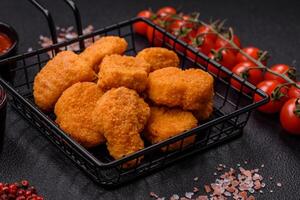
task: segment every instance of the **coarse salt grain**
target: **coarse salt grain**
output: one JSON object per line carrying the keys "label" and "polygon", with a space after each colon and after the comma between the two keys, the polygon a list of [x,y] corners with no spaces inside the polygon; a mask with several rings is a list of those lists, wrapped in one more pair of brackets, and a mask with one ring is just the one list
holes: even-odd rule
{"label": "coarse salt grain", "polygon": [[277,186],[280,187],[283,185],[281,183],[277,183]]}
{"label": "coarse salt grain", "polygon": [[174,194],[170,197],[170,200],[179,200],[180,197],[178,196],[180,195]]}
{"label": "coarse salt grain", "polygon": [[194,194],[193,192],[186,192],[185,195],[186,198],[191,199]]}

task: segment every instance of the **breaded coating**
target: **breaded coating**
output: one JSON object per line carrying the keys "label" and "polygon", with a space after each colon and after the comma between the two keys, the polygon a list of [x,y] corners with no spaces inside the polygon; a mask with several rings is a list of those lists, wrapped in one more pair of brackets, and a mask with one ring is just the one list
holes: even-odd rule
{"label": "breaded coating", "polygon": [[103,94],[101,90],[95,83],[89,82],[83,82],[81,83],[77,83],[73,85],[63,92],[61,96],[58,100],[55,106],[56,121],[62,130],[63,130],[78,142],[82,145],[87,148],[93,147],[105,142],[105,139],[102,133],[98,131],[98,130],[92,121],[92,113],[95,108],[97,102]]}
{"label": "breaded coating", "polygon": [[65,89],[78,82],[87,81],[92,81],[95,79],[96,75],[92,69],[88,67],[87,63],[84,60],[80,59],[78,55],[71,51],[62,51],[56,55],[53,59],[49,61],[41,71],[35,76],[33,90],[34,100],[38,107],[45,111],[50,111],[53,109],[56,102],[61,95]]}
{"label": "breaded coating", "polygon": [[201,105],[198,110],[193,111],[194,116],[199,120],[201,121],[202,120],[207,120],[211,115],[213,111],[213,102],[212,100],[202,104]]}
{"label": "breaded coating", "polygon": [[[116,159],[119,159],[125,156],[135,152],[144,148],[144,143],[140,136],[140,133],[143,129],[149,117],[150,113],[150,108],[138,94],[134,90],[128,89],[124,87],[119,88],[110,90],[103,95],[97,103],[96,107],[93,113],[93,119],[94,123],[98,125],[99,131],[103,133],[107,141],[107,146],[111,156]],[[137,161],[131,161],[133,162],[126,163],[128,167],[134,165]]]}
{"label": "breaded coating", "polygon": [[103,60],[100,66],[101,70],[100,69],[99,76],[98,85],[104,90],[108,90],[112,88],[117,88],[122,86],[138,91],[136,92],[141,92],[145,90],[147,84],[148,74],[150,69],[150,65],[142,59],[129,56],[123,56],[115,54],[115,55],[106,56]]}
{"label": "breaded coating", "polygon": [[178,106],[185,110],[198,110],[202,104],[211,101],[213,97],[213,77],[208,73],[202,70],[198,69],[194,69],[182,70],[178,68],[170,67],[157,70],[149,74],[147,89],[148,95],[150,99],[159,105],[164,105],[170,107],[174,107]]}
{"label": "breaded coating", "polygon": [[[196,127],[198,122],[191,112],[181,110],[181,109],[162,107],[151,107],[151,113],[147,125],[145,136],[152,144],[158,143],[165,140],[169,138],[180,134],[186,131]],[[193,143],[195,139],[195,135],[189,137],[184,139],[183,144],[182,142],[183,148],[189,144]],[[168,150],[174,150],[179,149],[181,145],[181,141],[179,141],[169,146]],[[165,146],[162,150],[165,151],[167,150]]]}
{"label": "breaded coating", "polygon": [[117,36],[105,36],[107,37],[102,37],[99,39],[94,43],[85,49],[80,55],[80,57],[87,61],[90,67],[94,69],[97,73],[98,71],[98,67],[102,60],[106,55],[117,54],[123,54],[126,50],[128,45],[125,39]]}
{"label": "breaded coating", "polygon": [[150,71],[152,72],[156,70],[168,67],[179,67],[180,60],[179,59],[177,55],[174,51],[169,50],[165,48],[157,47],[152,47],[141,50],[137,55],[138,58],[142,58],[147,61],[150,65],[151,66],[151,70]]}

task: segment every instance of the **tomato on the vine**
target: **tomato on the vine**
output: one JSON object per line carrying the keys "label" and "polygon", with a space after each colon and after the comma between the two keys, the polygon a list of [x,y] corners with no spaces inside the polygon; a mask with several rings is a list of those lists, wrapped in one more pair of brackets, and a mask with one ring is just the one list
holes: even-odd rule
{"label": "tomato on the vine", "polygon": [[[258,48],[254,47],[246,47],[241,50],[256,60],[260,60],[260,62],[264,65],[268,64],[267,63],[267,61],[269,57],[267,54],[263,55],[264,52]],[[237,55],[237,62],[243,62],[247,61],[251,62],[251,60],[250,60],[245,56],[241,53],[239,52]]]}
{"label": "tomato on the vine", "polygon": [[[189,44],[195,48],[196,50],[201,52],[206,55],[207,55],[211,52],[209,51],[214,48],[214,42],[208,37],[206,37],[202,35],[199,35],[194,38],[190,40]],[[192,52],[193,51],[188,51],[187,53],[187,57],[192,58],[190,59],[195,60],[197,55]],[[203,59],[199,58],[197,61],[202,64],[205,65],[205,61]]]}
{"label": "tomato on the vine", "polygon": [[[135,32],[141,35],[146,36],[147,32],[148,25],[144,22],[137,22],[135,23],[134,23],[133,27]],[[150,10],[142,10],[144,11],[140,11],[137,15],[139,17],[148,18],[146,19],[151,19],[151,18],[153,14]]]}
{"label": "tomato on the vine", "polygon": [[[239,53],[238,52],[238,50],[234,49],[233,50],[233,46],[231,44],[219,37],[216,40],[215,44],[215,48],[218,49],[224,47],[228,48],[229,49],[235,54]],[[229,36],[227,38],[228,40],[232,40],[234,44],[238,46],[240,48],[241,48],[241,44],[240,40],[237,35],[233,34],[235,35],[231,36],[229,33]],[[234,37],[232,38],[230,37]]]}
{"label": "tomato on the vine", "polygon": [[[289,90],[289,93],[288,94],[290,98],[300,98],[300,89],[295,86],[291,86]],[[300,87],[300,81],[296,83],[299,85]]]}
{"label": "tomato on the vine", "polygon": [[[236,62],[236,58],[233,52],[227,49],[222,48],[220,49],[211,51],[208,56],[209,58],[214,60],[223,66],[229,69],[230,70],[235,66]],[[218,68],[211,64],[209,64],[208,67],[208,71],[212,72],[213,74],[218,75],[218,73],[220,77],[226,77],[227,75],[226,73],[222,72],[219,73],[220,70]]]}
{"label": "tomato on the vine", "polygon": [[[270,68],[271,70],[280,74],[283,74],[289,77],[290,79],[295,80],[296,78],[296,69],[285,64],[276,64]],[[286,80],[276,75],[269,72],[266,72],[265,75],[265,80],[276,80],[281,83],[286,83]]]}
{"label": "tomato on the vine", "polygon": [[216,34],[211,30],[210,26],[214,26],[213,25],[207,26],[203,25],[199,27],[197,31],[197,35],[202,35],[208,37],[211,41],[215,42],[217,38],[217,34]]}
{"label": "tomato on the vine", "polygon": [[158,17],[163,17],[171,15],[175,15],[177,12],[177,11],[174,7],[168,6],[164,7],[163,7],[158,10],[156,14],[157,14]]}
{"label": "tomato on the vine", "polygon": [[300,99],[298,98],[293,98],[289,100],[283,105],[283,106],[280,113],[280,121],[283,128],[288,132],[292,134],[300,135]]}
{"label": "tomato on the vine", "polygon": [[[169,32],[176,36],[179,39],[187,43],[189,43],[191,39],[195,37],[196,33],[196,32],[193,28],[194,24],[190,22],[183,20],[174,20],[168,28]],[[175,49],[181,52],[182,52],[186,49],[180,44],[176,44],[175,47]],[[169,42],[169,43],[173,48],[174,44],[174,40],[170,39]]]}
{"label": "tomato on the vine", "polygon": [[[285,102],[288,98],[287,92],[288,94],[288,89],[285,87],[280,87],[281,83],[275,80],[265,80],[258,84],[257,87],[269,95],[270,99],[270,101],[266,104],[259,107],[258,110],[265,113],[274,113],[279,112]],[[263,98],[257,94],[255,94],[254,97],[254,101],[257,102],[261,100]]]}
{"label": "tomato on the vine", "polygon": [[[164,37],[162,33],[158,30],[152,27],[153,26],[148,26],[147,29],[147,37],[150,44],[153,44],[153,46],[162,46]],[[163,28],[165,28],[165,24],[162,20],[158,19],[157,19],[152,22]]]}
{"label": "tomato on the vine", "polygon": [[[261,69],[256,69],[257,65],[256,67],[252,62],[240,62],[242,63],[238,63],[232,70],[232,72],[245,79],[249,82],[256,86],[256,85],[262,81],[263,81],[263,73]],[[239,90],[242,88],[242,84],[233,78],[231,78],[231,85],[237,89]],[[243,90],[245,93],[249,93],[250,91],[250,89],[244,86],[243,89]]]}

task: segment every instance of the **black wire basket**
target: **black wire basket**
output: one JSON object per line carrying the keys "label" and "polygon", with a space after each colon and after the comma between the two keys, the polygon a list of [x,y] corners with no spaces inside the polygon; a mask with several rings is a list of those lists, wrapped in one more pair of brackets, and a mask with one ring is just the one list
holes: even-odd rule
{"label": "black wire basket", "polygon": [[[191,47],[187,44],[146,19],[140,18],[134,18],[104,28],[85,35],[81,35],[75,39],[31,52],[23,54],[0,61],[0,65],[14,65],[10,72],[14,74],[14,78],[8,81],[0,79],[0,84],[4,86],[9,93],[10,105],[34,126],[78,166],[89,175],[95,181],[104,186],[116,186],[133,179],[150,173],[178,160],[200,151],[213,147],[242,135],[242,132],[249,118],[251,111],[268,101],[268,96],[260,90],[232,72]],[[107,35],[116,35],[125,38],[129,45],[125,54],[130,55],[134,55],[143,48],[151,46],[157,41],[164,47],[174,50],[181,57],[181,68],[185,69],[193,67],[207,71],[209,63],[220,70],[217,74],[212,74],[215,80],[214,85],[215,92],[214,101],[214,110],[212,115],[208,121],[201,121],[197,127],[162,142],[152,145],[146,143],[144,149],[116,161],[110,157],[105,145],[88,150],[84,148],[62,131],[54,121],[55,117],[53,113],[48,115],[42,112],[34,103],[32,93],[34,77],[49,60],[60,50],[66,50],[72,45],[77,43],[80,47],[79,52],[83,50],[85,42],[90,41],[94,41],[99,37]],[[143,22],[154,28],[153,34],[154,38],[153,44],[149,44],[146,39],[137,35],[133,31],[133,24],[137,22]],[[43,12],[47,11],[47,17],[50,27],[52,38],[56,37],[54,24],[48,11],[34,0],[30,0]],[[76,18],[77,28],[81,29],[79,13],[74,3],[69,5],[73,8]],[[183,145],[185,140],[192,135],[196,136],[196,140],[191,144],[187,146]],[[234,79],[241,84],[240,90],[234,89],[230,83],[230,79]],[[179,149],[172,151],[168,151],[170,145],[177,142],[181,144]],[[131,168],[124,167],[127,161],[136,161],[136,165]],[[262,97],[262,100],[254,103],[252,98],[254,93]],[[196,55],[196,59],[190,59],[186,55],[189,50]],[[249,95],[243,92],[246,87],[253,95]],[[220,76],[221,72],[227,74],[227,79]],[[137,162],[142,155],[143,157],[142,163]],[[161,148],[168,149],[162,152]],[[65,0],[69,3],[73,1]]]}

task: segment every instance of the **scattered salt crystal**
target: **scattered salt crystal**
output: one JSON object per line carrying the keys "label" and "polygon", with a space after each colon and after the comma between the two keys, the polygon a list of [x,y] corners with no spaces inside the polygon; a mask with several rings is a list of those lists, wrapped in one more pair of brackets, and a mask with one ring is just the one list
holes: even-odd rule
{"label": "scattered salt crystal", "polygon": [[196,187],[194,187],[193,190],[194,193],[196,193],[200,190]]}
{"label": "scattered salt crystal", "polygon": [[273,193],[273,190],[270,190],[270,193]]}
{"label": "scattered salt crystal", "polygon": [[27,52],[32,52],[33,50],[33,48],[31,47],[29,48],[28,48]]}
{"label": "scattered salt crystal", "polygon": [[273,180],[273,177],[269,177],[270,180]]}
{"label": "scattered salt crystal", "polygon": [[224,192],[224,195],[228,197],[232,196],[231,195],[231,193],[229,192]]}
{"label": "scattered salt crystal", "polygon": [[198,177],[193,177],[195,178],[192,180],[197,181],[200,179]]}
{"label": "scattered salt crystal", "polygon": [[150,192],[149,196],[150,194],[150,197],[153,197],[157,199],[158,197],[159,199],[159,196],[153,192]]}
{"label": "scattered salt crystal", "polygon": [[185,195],[186,198],[191,199],[194,194],[193,192],[186,192]]}
{"label": "scattered salt crystal", "polygon": [[281,183],[277,183],[277,186],[280,187],[283,185]]}
{"label": "scattered salt crystal", "polygon": [[170,200],[179,200],[180,197],[176,194],[173,194],[170,198]]}
{"label": "scattered salt crystal", "polygon": [[267,185],[264,183],[265,182],[261,183],[261,187],[263,188]]}
{"label": "scattered salt crystal", "polygon": [[215,171],[213,175],[216,176],[217,176],[217,173]]}
{"label": "scattered salt crystal", "polygon": [[162,198],[157,198],[157,200],[165,200],[165,197],[160,197]]}
{"label": "scattered salt crystal", "polygon": [[248,160],[247,162],[245,159],[244,164],[248,164]]}
{"label": "scattered salt crystal", "polygon": [[263,190],[258,191],[262,194],[263,192]]}
{"label": "scattered salt crystal", "polygon": [[242,164],[237,164],[238,167],[242,166],[240,165]]}
{"label": "scattered salt crystal", "polygon": [[262,163],[261,168],[264,168],[264,164],[263,165]]}

